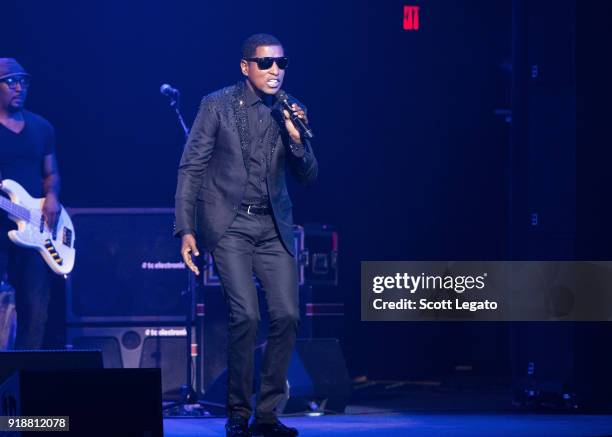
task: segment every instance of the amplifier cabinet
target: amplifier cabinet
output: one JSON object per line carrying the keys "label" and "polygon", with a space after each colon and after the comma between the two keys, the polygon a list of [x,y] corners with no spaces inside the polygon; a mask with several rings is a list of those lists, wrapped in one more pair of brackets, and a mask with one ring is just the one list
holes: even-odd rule
{"label": "amplifier cabinet", "polygon": [[[120,327],[89,326],[85,327],[67,327],[67,348],[82,349],[98,349],[102,351],[104,368],[161,368],[163,400],[180,400],[180,387],[186,383],[187,331],[185,327],[179,326],[156,326]],[[193,340],[196,335],[192,330]]]}
{"label": "amplifier cabinet", "polygon": [[180,255],[180,240],[172,236],[174,221],[174,209],[166,208],[133,209],[71,209],[70,213],[74,223],[77,236],[77,258],[73,272],[69,275],[66,286],[66,318],[68,323],[124,322],[129,323],[184,323],[188,307],[188,273]]}

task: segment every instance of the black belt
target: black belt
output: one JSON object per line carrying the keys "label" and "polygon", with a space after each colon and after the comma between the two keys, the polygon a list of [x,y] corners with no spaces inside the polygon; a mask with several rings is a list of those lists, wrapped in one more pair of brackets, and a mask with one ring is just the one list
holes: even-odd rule
{"label": "black belt", "polygon": [[271,208],[267,206],[242,204],[240,207],[241,210],[247,212],[247,214],[252,215],[267,215],[271,214]]}

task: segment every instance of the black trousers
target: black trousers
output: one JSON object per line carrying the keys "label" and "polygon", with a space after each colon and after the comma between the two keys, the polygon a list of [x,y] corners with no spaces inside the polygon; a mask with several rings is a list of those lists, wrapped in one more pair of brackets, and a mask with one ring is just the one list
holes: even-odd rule
{"label": "black trousers", "polygon": [[17,318],[17,330],[15,342],[15,349],[37,349],[42,348],[48,314],[48,308],[50,297],[50,270],[40,255],[34,250],[20,247],[9,241],[7,237],[0,235],[0,271],[6,272],[8,282],[15,290],[15,299]]}
{"label": "black trousers", "polygon": [[275,408],[284,396],[289,361],[295,341],[299,319],[297,267],[294,258],[285,248],[280,240],[272,215],[250,215],[240,210],[237,216],[212,253],[221,281],[229,309],[228,372],[228,395],[227,402],[228,416],[238,415],[248,418],[252,413],[251,398],[253,391],[254,352],[257,328],[260,319],[257,292],[253,278],[253,272],[261,283],[264,291],[270,319],[269,333],[262,362],[260,389],[256,399],[255,419],[263,423],[276,421]]}

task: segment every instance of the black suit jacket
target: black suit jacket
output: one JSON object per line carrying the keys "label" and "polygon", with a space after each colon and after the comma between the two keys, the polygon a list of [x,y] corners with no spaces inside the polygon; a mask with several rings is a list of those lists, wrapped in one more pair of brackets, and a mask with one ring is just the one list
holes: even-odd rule
{"label": "black suit jacket", "polygon": [[[189,232],[194,232],[206,251],[212,251],[237,214],[246,190],[251,142],[244,94],[247,84],[241,80],[238,84],[220,90],[204,97],[192,128],[180,162],[175,200],[176,236]],[[270,147],[267,183],[273,213],[284,245],[289,252],[294,254],[292,207],[286,183],[286,167],[290,168],[299,182],[306,184],[315,181],[319,167],[308,141],[303,141],[303,145],[292,145],[279,110],[272,111],[274,120],[267,132],[265,140]],[[291,103],[298,102],[290,97]]]}

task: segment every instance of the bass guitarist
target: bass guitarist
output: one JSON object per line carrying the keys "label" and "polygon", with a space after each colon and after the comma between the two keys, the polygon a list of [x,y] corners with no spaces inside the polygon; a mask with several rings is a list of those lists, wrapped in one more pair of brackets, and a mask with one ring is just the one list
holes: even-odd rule
{"label": "bass guitarist", "polygon": [[[16,60],[11,58],[0,58],[0,165],[1,179],[11,179],[19,183],[34,197],[44,197],[43,213],[50,228],[55,226],[60,208],[59,197],[60,181],[55,154],[55,136],[53,126],[42,117],[23,109],[30,83],[30,76]],[[42,346],[50,293],[50,270],[36,251],[17,246],[9,241],[7,233],[14,225],[3,212],[0,217],[0,259],[2,271],[6,271],[9,283],[16,289],[16,307],[18,323],[15,345],[16,349],[37,349]]]}

